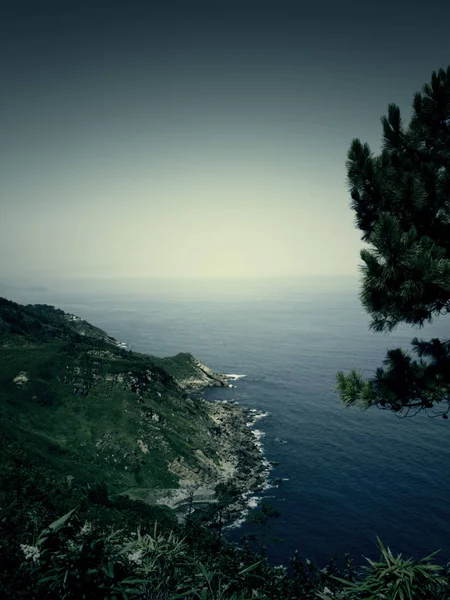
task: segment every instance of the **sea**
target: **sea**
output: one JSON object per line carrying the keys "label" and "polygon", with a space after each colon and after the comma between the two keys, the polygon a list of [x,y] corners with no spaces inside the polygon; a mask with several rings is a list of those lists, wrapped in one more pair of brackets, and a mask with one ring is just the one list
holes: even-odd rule
{"label": "sea", "polygon": [[[187,351],[218,372],[238,375],[231,388],[214,388],[205,392],[208,399],[233,402],[267,414],[254,425],[266,459],[275,463],[270,473],[268,486],[252,498],[252,507],[267,503],[279,511],[279,517],[269,519],[265,533],[269,560],[275,564],[287,564],[294,551],[323,567],[332,556],[340,561],[347,552],[357,564],[364,564],[364,557],[378,559],[377,536],[396,553],[418,558],[440,549],[436,560],[444,564],[450,557],[450,419],[422,414],[406,418],[374,408],[367,411],[344,407],[333,390],[337,372],[358,368],[369,377],[381,364],[388,348],[408,348],[411,338],[450,337],[450,320],[443,317],[421,329],[402,325],[389,335],[369,331],[370,318],[363,310],[358,295],[360,283],[357,278],[304,278],[247,280],[84,280],[59,283],[46,287],[0,287],[0,294],[18,302],[51,304],[82,317],[138,351],[164,357]],[[237,542],[242,535],[255,532],[255,526],[247,522],[226,531],[229,539]]]}

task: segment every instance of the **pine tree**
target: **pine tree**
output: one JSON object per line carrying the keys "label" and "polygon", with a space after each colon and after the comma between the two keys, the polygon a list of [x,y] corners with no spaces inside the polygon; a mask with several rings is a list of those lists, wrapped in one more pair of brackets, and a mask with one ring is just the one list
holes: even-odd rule
{"label": "pine tree", "polygon": [[[372,319],[370,327],[375,332],[391,331],[402,322],[421,327],[439,316],[450,313],[450,67],[433,72],[431,82],[414,95],[412,119],[408,127],[404,129],[398,105],[389,104],[387,117],[382,117],[383,139],[381,155],[373,156],[369,147],[358,139],[352,141],[346,163],[352,208],[356,214],[356,225],[362,232],[362,239],[369,247],[361,251],[363,279],[360,300]],[[411,343],[415,357],[398,348],[389,350],[383,364],[372,379],[364,380],[360,371],[338,372],[336,389],[346,406],[357,405],[364,408],[375,406],[406,416],[425,410],[430,416],[441,415],[445,418],[450,408],[450,340],[433,339],[428,342],[414,338]]]}

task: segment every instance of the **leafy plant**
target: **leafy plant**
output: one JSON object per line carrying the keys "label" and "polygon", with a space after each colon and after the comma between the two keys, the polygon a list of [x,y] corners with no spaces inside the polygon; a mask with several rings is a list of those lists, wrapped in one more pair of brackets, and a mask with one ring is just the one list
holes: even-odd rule
{"label": "leafy plant", "polygon": [[336,600],[336,598],[361,598],[365,600],[443,600],[445,591],[448,587],[448,580],[438,574],[443,568],[431,562],[437,552],[415,562],[412,558],[404,560],[401,553],[395,557],[389,547],[385,547],[377,536],[378,545],[381,551],[380,561],[376,561],[366,558],[370,566],[364,568],[368,574],[362,581],[350,582],[337,577],[334,578],[348,588],[341,592],[339,596],[335,596],[328,593],[318,592],[317,596],[323,600]]}
{"label": "leafy plant", "polygon": [[[208,571],[202,563],[198,563],[199,572],[195,575],[202,581],[198,585],[185,592],[171,597],[169,600],[186,600],[189,598],[197,598],[200,600],[247,600],[266,599],[267,596],[259,594],[253,589],[250,596],[245,593],[232,592],[230,596],[228,592],[233,582],[232,579],[225,580],[218,574],[212,571]],[[241,576],[245,573],[251,571],[257,567],[262,560],[241,570],[237,573],[237,577]]]}
{"label": "leafy plant", "polygon": [[164,592],[166,595],[183,577],[183,568],[188,564],[187,551],[187,546],[184,540],[177,537],[172,531],[165,533],[158,531],[158,523],[154,522],[152,535],[148,533],[142,535],[140,529],[125,540],[125,544],[119,553],[131,564],[135,574],[146,582],[145,589],[151,588],[152,593]]}
{"label": "leafy plant", "polygon": [[33,546],[21,545],[26,560],[22,568],[30,570],[32,576],[34,597],[43,597],[51,599],[102,599],[107,598],[128,600],[129,595],[135,595],[141,592],[141,586],[148,582],[144,579],[136,578],[127,560],[122,557],[121,531],[112,530],[108,533],[97,531],[87,523],[79,530],[75,530],[68,522],[74,511],[72,510],[42,530]]}

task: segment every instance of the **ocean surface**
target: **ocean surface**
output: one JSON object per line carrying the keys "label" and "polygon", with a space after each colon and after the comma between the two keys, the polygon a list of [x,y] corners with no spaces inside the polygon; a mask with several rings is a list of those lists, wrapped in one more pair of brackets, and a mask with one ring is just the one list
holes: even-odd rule
{"label": "ocean surface", "polygon": [[[267,459],[279,463],[269,475],[284,481],[258,495],[279,510],[282,516],[271,521],[268,533],[269,558],[276,563],[286,562],[297,548],[300,555],[324,565],[331,556],[341,557],[348,552],[361,565],[365,556],[377,558],[376,535],[395,552],[418,557],[442,548],[440,562],[450,560],[450,420],[423,416],[401,419],[390,413],[375,409],[364,411],[344,408],[333,391],[336,371],[359,368],[368,376],[381,364],[387,348],[402,346],[407,348],[412,337],[450,337],[450,320],[444,317],[421,330],[405,326],[388,335],[369,332],[369,319],[359,303],[357,282],[335,279],[238,282],[152,281],[144,284],[116,281],[104,286],[95,282],[45,289],[0,289],[0,294],[20,302],[46,302],[78,315],[139,351],[164,357],[188,351],[217,371],[244,375],[233,389],[214,389],[206,393],[208,398],[233,401],[270,413],[255,426],[264,433],[261,439]],[[246,525],[228,532],[233,541],[256,528]]]}

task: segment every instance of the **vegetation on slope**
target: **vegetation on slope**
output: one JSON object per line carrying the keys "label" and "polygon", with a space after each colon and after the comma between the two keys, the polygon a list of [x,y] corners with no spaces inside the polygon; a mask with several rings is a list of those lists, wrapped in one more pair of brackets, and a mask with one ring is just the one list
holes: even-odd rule
{"label": "vegetation on slope", "polygon": [[[47,464],[82,481],[102,479],[117,493],[138,487],[143,489],[174,488],[178,486],[178,478],[167,466],[177,458],[194,469],[201,468],[194,450],[208,449],[209,456],[215,458],[215,449],[208,433],[209,414],[205,403],[185,393],[179,384],[189,376],[195,377],[197,373],[196,361],[190,355],[182,354],[170,359],[160,359],[123,350],[107,334],[87,323],[50,306],[41,305],[24,307],[0,298],[0,406],[2,435],[25,442]],[[218,377],[212,383],[223,384]]]}

